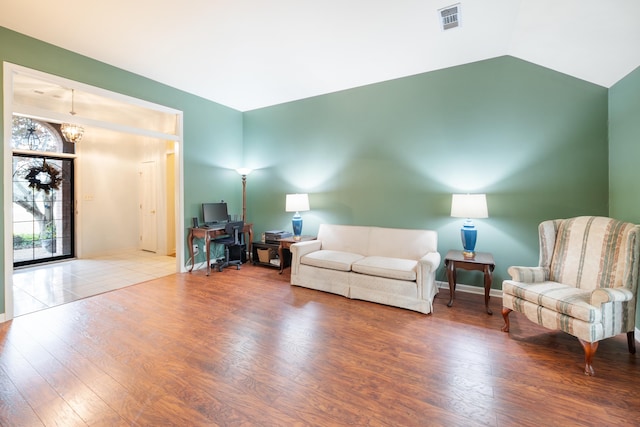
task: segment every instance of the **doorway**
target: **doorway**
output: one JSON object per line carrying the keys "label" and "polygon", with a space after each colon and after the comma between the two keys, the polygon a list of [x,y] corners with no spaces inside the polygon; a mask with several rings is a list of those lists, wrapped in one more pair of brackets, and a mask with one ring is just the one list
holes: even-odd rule
{"label": "doorway", "polygon": [[[182,112],[173,109],[4,62],[4,141],[4,200],[13,200],[13,157],[14,151],[10,145],[12,116],[39,118],[54,125],[71,121],[86,128],[76,156],[62,154],[59,160],[48,154],[39,158],[49,166],[68,171],[77,176],[68,192],[76,195],[68,205],[72,213],[68,221],[63,219],[56,223],[59,214],[56,210],[60,194],[56,195],[55,204],[45,207],[46,200],[31,200],[40,204],[42,221],[53,218],[55,227],[47,227],[45,223],[40,224],[42,229],[30,234],[43,234],[39,244],[48,239],[51,250],[69,252],[81,260],[91,258],[90,251],[96,248],[94,243],[104,240],[119,242],[123,236],[133,236],[136,243],[126,246],[127,251],[140,246],[138,230],[116,236],[106,222],[120,220],[127,216],[119,199],[107,205],[111,212],[99,208],[102,200],[112,198],[115,189],[131,190],[130,184],[136,179],[129,179],[128,184],[121,185],[122,155],[132,151],[131,138],[127,141],[114,135],[129,135],[136,139],[135,150],[148,153],[148,146],[159,147],[158,143],[148,144],[144,141],[170,141],[175,148],[175,191],[171,196],[175,201],[174,225],[169,227],[163,222],[159,227],[163,232],[171,227],[176,234],[170,239],[178,243],[178,255],[175,259],[173,271],[182,271],[184,263],[184,227],[178,225],[183,222],[183,199],[180,193],[182,186],[182,159],[179,154],[182,137]],[[0,322],[13,318],[13,249],[11,240],[5,239],[4,288],[5,313],[0,315]],[[4,228],[6,236],[13,235],[14,211],[6,206]],[[92,151],[91,138],[99,138],[102,147],[111,143],[115,151],[105,156],[103,152]],[[72,88],[75,92],[75,116],[62,112],[61,104],[70,103]],[[113,164],[115,172],[101,181],[95,172]],[[164,148],[154,148],[154,153],[145,157],[164,158]],[[103,219],[92,219],[91,210],[102,213]],[[135,210],[128,216],[138,228]],[[93,189],[92,185],[103,184],[106,179],[106,188]],[[92,233],[98,232],[107,233],[92,239]],[[31,248],[35,247],[37,238],[31,237]],[[113,140],[104,139],[105,132],[113,136]],[[155,178],[164,185],[164,178]],[[63,243],[66,238],[70,244]]]}

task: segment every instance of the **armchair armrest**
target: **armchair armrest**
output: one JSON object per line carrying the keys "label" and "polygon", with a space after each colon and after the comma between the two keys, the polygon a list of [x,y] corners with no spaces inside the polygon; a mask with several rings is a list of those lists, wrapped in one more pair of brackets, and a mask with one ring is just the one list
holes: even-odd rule
{"label": "armchair armrest", "polygon": [[524,283],[535,283],[542,282],[548,280],[549,276],[549,272],[547,268],[543,267],[532,267],[512,266],[508,268],[508,272],[512,278],[512,280]]}
{"label": "armchair armrest", "polygon": [[595,306],[598,306],[604,303],[611,302],[620,302],[629,301],[633,299],[633,293],[629,289],[623,288],[599,288],[592,291],[590,299],[590,303]]}

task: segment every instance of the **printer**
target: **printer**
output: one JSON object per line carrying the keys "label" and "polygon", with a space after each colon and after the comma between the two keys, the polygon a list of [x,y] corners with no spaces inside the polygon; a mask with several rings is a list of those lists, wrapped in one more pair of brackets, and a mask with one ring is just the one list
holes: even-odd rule
{"label": "printer", "polygon": [[285,238],[291,237],[294,235],[290,232],[289,232],[282,230],[272,230],[270,231],[265,231],[265,243],[278,243],[279,240]]}

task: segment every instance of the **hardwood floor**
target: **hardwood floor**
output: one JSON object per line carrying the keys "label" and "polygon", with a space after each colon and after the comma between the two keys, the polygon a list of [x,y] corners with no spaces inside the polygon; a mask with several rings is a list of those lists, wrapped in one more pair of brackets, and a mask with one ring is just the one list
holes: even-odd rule
{"label": "hardwood floor", "polygon": [[[448,290],[441,290],[432,316],[290,286],[288,270],[281,277],[275,269],[246,265],[241,270],[229,269],[206,278],[203,271],[172,275],[31,314],[0,325],[0,425],[193,426],[228,425],[288,426],[292,425],[443,426],[503,426],[638,425],[640,417],[640,375],[638,357],[628,353],[625,335],[601,342],[595,358],[596,377],[583,375],[583,355],[579,342],[568,335],[546,331],[513,312],[510,334],[501,333],[502,317],[486,315],[482,295],[457,293],[454,307],[447,308]],[[491,298],[491,308],[499,314],[501,299]]]}

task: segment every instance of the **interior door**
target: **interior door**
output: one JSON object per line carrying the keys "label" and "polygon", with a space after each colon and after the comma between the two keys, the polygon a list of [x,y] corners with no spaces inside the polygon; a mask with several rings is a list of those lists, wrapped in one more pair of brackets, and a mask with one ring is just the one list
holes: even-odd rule
{"label": "interior door", "polygon": [[157,186],[156,161],[142,162],[140,177],[140,200],[141,232],[140,237],[141,249],[146,251],[157,252],[158,233],[157,214]]}

